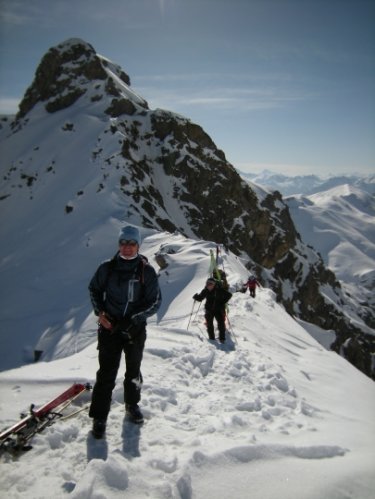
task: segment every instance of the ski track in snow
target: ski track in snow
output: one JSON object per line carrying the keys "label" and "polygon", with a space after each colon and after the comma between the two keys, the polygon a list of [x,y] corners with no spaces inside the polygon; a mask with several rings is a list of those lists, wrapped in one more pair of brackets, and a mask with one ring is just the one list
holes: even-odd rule
{"label": "ski track in snow", "polygon": [[[30,490],[34,490],[32,497],[50,497],[50,493],[43,488],[54,481],[60,494],[53,493],[54,497],[90,498],[121,497],[127,490],[130,497],[150,497],[154,498],[179,497],[185,499],[205,496],[193,494],[192,474],[202,473],[202,469],[219,469],[229,463],[233,466],[255,461],[263,462],[283,458],[310,460],[339,457],[345,455],[347,450],[335,445],[294,446],[286,444],[264,443],[266,435],[295,435],[301,432],[316,432],[315,420],[319,418],[319,408],[313,407],[301,397],[290,383],[281,366],[275,365],[260,347],[245,349],[246,338],[239,332],[224,345],[215,345],[202,338],[202,313],[191,322],[190,331],[183,330],[178,322],[163,328],[162,338],[155,342],[150,337],[146,346],[144,364],[145,382],[142,394],[142,406],[145,417],[145,425],[136,426],[124,419],[121,377],[115,388],[106,439],[99,441],[93,439],[89,431],[91,423],[86,413],[56,424],[34,438],[32,451],[22,456],[22,474],[9,458],[4,464],[0,485],[10,499],[22,497]],[[249,307],[248,296],[239,298],[234,321]],[[39,461],[43,472],[35,476]]]}

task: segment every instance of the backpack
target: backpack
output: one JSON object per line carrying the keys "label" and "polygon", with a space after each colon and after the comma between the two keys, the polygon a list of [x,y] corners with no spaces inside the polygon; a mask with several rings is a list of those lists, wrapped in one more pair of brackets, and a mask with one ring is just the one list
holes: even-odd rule
{"label": "backpack", "polygon": [[226,290],[230,289],[229,288],[229,285],[227,281],[226,274],[223,270],[219,269],[216,269],[217,279],[218,285],[222,288]]}

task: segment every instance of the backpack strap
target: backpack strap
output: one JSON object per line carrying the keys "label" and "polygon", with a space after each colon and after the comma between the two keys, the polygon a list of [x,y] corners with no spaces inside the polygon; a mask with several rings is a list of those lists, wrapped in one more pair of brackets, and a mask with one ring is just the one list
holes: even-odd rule
{"label": "backpack strap", "polygon": [[[137,267],[134,277],[139,277],[139,280],[143,286],[144,283],[144,270],[146,265],[148,265],[148,261],[147,257],[141,254],[139,254],[140,260]],[[117,258],[119,254],[118,250],[115,255],[109,260],[108,265],[108,271],[107,273],[105,286],[106,288],[108,283],[111,275],[115,268]]]}
{"label": "backpack strap", "polygon": [[136,274],[139,278],[141,285],[144,285],[144,271],[145,267],[148,263],[147,259],[142,255],[138,255],[140,256],[140,262],[139,262],[137,267]]}

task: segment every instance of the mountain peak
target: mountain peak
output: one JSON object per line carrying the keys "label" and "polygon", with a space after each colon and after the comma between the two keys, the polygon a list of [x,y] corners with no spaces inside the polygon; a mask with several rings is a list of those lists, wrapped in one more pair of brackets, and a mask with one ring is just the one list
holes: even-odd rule
{"label": "mountain peak", "polygon": [[149,107],[145,101],[130,90],[130,78],[119,66],[98,55],[92,45],[78,38],[70,38],[56,46],[49,49],[43,57],[36,71],[34,80],[27,90],[23,99],[20,104],[17,118],[22,118],[32,110],[38,103],[42,103],[49,114],[68,107],[73,104],[85,94],[91,106],[96,102],[102,101],[104,105],[102,111],[112,116],[118,116],[125,113],[130,114]]}
{"label": "mountain peak", "polygon": [[90,52],[94,54],[95,55],[96,54],[95,50],[92,45],[87,42],[86,42],[80,38],[70,38],[60,43],[57,47],[62,53],[64,52],[68,53],[72,51],[75,51],[78,46],[78,50],[83,49],[87,51],[85,52]]}

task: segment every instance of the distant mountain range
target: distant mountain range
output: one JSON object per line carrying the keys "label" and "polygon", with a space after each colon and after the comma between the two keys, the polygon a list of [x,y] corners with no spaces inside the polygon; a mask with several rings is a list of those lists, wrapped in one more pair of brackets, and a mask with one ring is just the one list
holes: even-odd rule
{"label": "distant mountain range", "polygon": [[[374,347],[374,312],[367,301],[349,295],[315,249],[301,237],[302,232],[293,222],[290,209],[281,195],[244,180],[200,126],[177,114],[160,109],[150,110],[146,101],[132,90],[129,76],[116,64],[97,54],[91,45],[79,39],[70,39],[50,49],[44,56],[36,71],[34,80],[26,92],[16,118],[1,120],[0,141],[1,174],[0,187],[0,254],[1,304],[0,366],[7,366],[7,348],[18,348],[26,327],[31,343],[37,344],[41,337],[54,336],[57,351],[71,323],[82,328],[90,311],[87,295],[87,280],[98,261],[108,257],[116,248],[115,233],[124,222],[133,223],[149,231],[176,232],[193,239],[214,242],[237,255],[250,271],[256,273],[264,286],[273,290],[277,299],[291,315],[335,333],[336,339],[332,347],[369,376],[375,376],[372,355]],[[69,310],[62,309],[61,294],[70,298]],[[80,272],[76,274],[74,262],[80,262]]]}
{"label": "distant mountain range", "polygon": [[[264,171],[261,175],[241,174],[244,178],[252,177],[257,180],[257,185],[265,189],[281,191],[293,191],[300,188],[302,193],[294,195],[284,195],[283,201],[288,205],[292,219],[303,240],[317,250],[322,256],[325,263],[335,274],[343,285],[350,285],[350,295],[361,295],[358,290],[365,291],[366,298],[362,295],[358,301],[370,301],[372,308],[375,304],[373,293],[375,282],[375,189],[374,176],[345,176],[331,177],[328,181],[316,176],[308,176],[288,177],[275,174],[269,171]],[[310,190],[317,192],[310,195],[306,194]],[[335,187],[327,188],[332,183]]]}
{"label": "distant mountain range", "polygon": [[375,308],[375,197],[351,185],[346,184],[309,196],[290,196],[285,199],[296,227],[304,241],[318,250],[326,264],[335,274],[347,295],[354,298],[359,303],[368,304],[370,314]]}
{"label": "distant mountain range", "polygon": [[309,195],[329,190],[342,185],[350,185],[370,194],[375,194],[375,175],[348,175],[332,176],[325,178],[315,175],[289,176],[276,173],[269,170],[265,170],[258,174],[239,171],[242,177],[254,183],[273,190],[278,190],[283,196],[287,196],[296,194]]}

